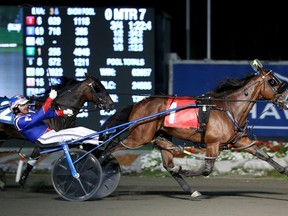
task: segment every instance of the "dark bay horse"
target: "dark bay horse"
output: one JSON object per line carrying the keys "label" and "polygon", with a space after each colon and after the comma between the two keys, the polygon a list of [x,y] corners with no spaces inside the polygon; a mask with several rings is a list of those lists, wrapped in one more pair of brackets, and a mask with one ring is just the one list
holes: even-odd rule
{"label": "dark bay horse", "polygon": [[[66,108],[73,109],[74,115],[70,117],[58,117],[51,119],[45,120],[49,127],[57,131],[61,129],[70,128],[75,126],[76,116],[80,111],[83,106],[87,101],[93,103],[95,108],[107,111],[108,112],[114,108],[114,103],[108,92],[99,79],[87,74],[84,80],[80,81],[73,79],[65,77],[61,77],[61,83],[52,87],[58,92],[58,97],[54,100],[53,105],[53,109],[68,109]],[[24,136],[15,129],[13,124],[3,123],[0,122],[0,141],[4,142],[5,140],[10,139],[14,139],[27,140]],[[30,100],[35,102],[35,109],[39,109],[43,104],[48,96],[51,89],[44,93],[44,96],[38,97],[31,97]],[[38,158],[40,155],[40,149],[37,145],[31,154],[31,158]],[[27,169],[22,173],[27,177],[22,179],[24,184],[33,167],[28,167],[27,165]]]}
{"label": "dark bay horse", "polygon": [[[94,104],[95,108],[107,111],[108,112],[114,108],[114,103],[109,94],[99,79],[87,74],[86,75],[86,79],[80,81],[66,77],[62,77],[60,84],[52,87],[58,91],[58,97],[54,100],[53,105],[53,109],[68,109],[66,108],[73,109],[74,115],[70,117],[61,117],[50,119],[46,121],[49,127],[57,131],[61,129],[73,127],[75,126],[75,122],[76,116],[80,111],[80,110],[86,102],[90,102]],[[0,141],[4,141],[8,139],[21,139],[26,140],[26,138],[22,135],[14,128],[13,124],[2,123],[0,119]],[[34,96],[30,98],[31,101],[35,101],[35,109],[39,109],[47,98],[49,94],[50,90],[47,90],[42,96],[38,97]]]}
{"label": "dark bay horse", "polygon": [[[191,188],[182,177],[182,175],[189,177],[202,175],[207,176],[211,173],[220,150],[231,146],[250,153],[258,158],[267,162],[279,172],[288,176],[288,169],[275,162],[272,158],[263,151],[257,147],[247,134],[248,114],[257,101],[264,99],[274,103],[287,109],[287,83],[279,80],[271,70],[262,69],[262,64],[257,60],[254,60],[251,65],[256,70],[256,74],[247,74],[246,77],[239,79],[228,78],[212,91],[200,97],[193,97],[196,107],[192,108],[182,109],[172,113],[165,113],[165,110],[169,109],[175,105],[174,102],[180,102],[188,97],[176,97],[152,96],[145,99],[118,112],[108,119],[101,129],[109,128],[142,118],[146,119],[130,127],[125,137],[118,136],[112,140],[107,144],[102,156],[103,158],[115,151],[129,148],[132,149],[151,143],[160,149],[163,166],[174,178],[180,185],[185,192],[189,193],[193,198],[201,195],[199,192]],[[205,145],[206,150],[205,165],[198,170],[182,170],[182,168],[174,165],[172,151],[174,146],[170,139],[172,136],[184,140],[192,141],[192,143]],[[190,112],[191,119],[194,115],[197,120],[196,124],[187,127],[168,125],[167,121],[172,117],[175,119],[176,114],[186,110]],[[156,114],[164,112],[163,116]],[[150,118],[145,118],[148,116],[154,116]]]}

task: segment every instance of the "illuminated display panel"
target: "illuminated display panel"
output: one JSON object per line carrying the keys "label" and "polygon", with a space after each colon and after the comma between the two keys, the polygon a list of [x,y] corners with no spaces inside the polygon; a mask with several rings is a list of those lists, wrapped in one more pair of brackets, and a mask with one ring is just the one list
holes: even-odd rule
{"label": "illuminated display panel", "polygon": [[[154,9],[148,8],[104,8],[70,7],[28,7],[23,9],[23,28],[24,38],[23,51],[24,55],[23,59],[24,63],[24,94],[30,96],[43,93],[45,89],[58,83],[60,76],[74,77],[80,80],[84,79],[86,72],[99,78],[112,97],[115,104],[115,110],[108,113],[98,110],[94,112],[81,112],[78,116],[77,124],[86,125],[91,128],[98,129],[103,121],[118,110],[123,108],[130,104],[135,103],[147,96],[155,93],[154,79],[155,43]],[[85,107],[84,110],[90,110],[92,107]]]}

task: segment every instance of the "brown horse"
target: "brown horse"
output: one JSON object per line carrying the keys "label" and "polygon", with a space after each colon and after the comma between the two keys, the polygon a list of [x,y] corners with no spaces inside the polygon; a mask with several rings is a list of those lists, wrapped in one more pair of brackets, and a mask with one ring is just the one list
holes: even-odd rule
{"label": "brown horse", "polygon": [[[123,149],[132,148],[136,148],[146,144],[151,143],[160,149],[163,165],[167,171],[171,174],[180,185],[185,192],[189,193],[193,198],[201,195],[199,192],[191,188],[185,181],[180,174],[188,177],[202,175],[207,176],[211,173],[220,150],[231,146],[248,152],[260,159],[266,161],[278,171],[283,174],[288,175],[288,169],[275,162],[272,158],[256,146],[248,136],[247,134],[248,114],[258,100],[263,99],[270,101],[287,109],[286,99],[287,95],[286,87],[287,83],[280,81],[271,70],[267,70],[263,69],[261,63],[257,60],[252,61],[252,67],[256,68],[257,74],[247,74],[247,76],[241,79],[228,79],[212,91],[200,97],[194,97],[196,107],[179,109],[174,112],[165,113],[165,110],[170,109],[174,106],[173,102],[180,102],[188,97],[170,97],[157,96],[149,97],[117,113],[105,122],[102,128],[110,128],[114,126],[144,118],[144,120],[130,126],[127,137],[111,140],[107,145],[102,157],[104,158],[112,152]],[[184,170],[174,165],[172,151],[174,145],[170,140],[171,136],[184,140],[188,140],[195,144],[200,144],[206,147],[205,165],[196,171],[190,170]],[[171,117],[175,119],[176,114],[186,110],[190,112],[191,119],[193,115],[198,120],[194,126],[175,126],[167,125]],[[163,115],[156,115],[162,111]],[[147,116],[153,116],[148,119]]]}

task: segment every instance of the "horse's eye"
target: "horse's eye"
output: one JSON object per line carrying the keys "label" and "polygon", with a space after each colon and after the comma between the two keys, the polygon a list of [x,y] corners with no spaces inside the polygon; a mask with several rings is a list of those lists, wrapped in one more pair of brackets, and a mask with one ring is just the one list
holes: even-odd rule
{"label": "horse's eye", "polygon": [[277,84],[276,80],[272,79],[269,79],[268,82],[272,87],[276,85],[277,85]]}

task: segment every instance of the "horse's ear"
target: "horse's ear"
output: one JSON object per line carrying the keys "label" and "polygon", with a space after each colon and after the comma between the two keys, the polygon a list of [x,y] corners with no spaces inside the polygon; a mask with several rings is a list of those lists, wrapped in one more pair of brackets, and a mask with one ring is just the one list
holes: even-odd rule
{"label": "horse's ear", "polygon": [[91,75],[87,73],[85,73],[85,77],[87,78],[91,77]]}

